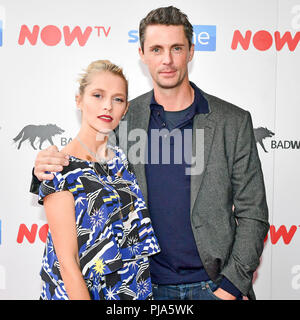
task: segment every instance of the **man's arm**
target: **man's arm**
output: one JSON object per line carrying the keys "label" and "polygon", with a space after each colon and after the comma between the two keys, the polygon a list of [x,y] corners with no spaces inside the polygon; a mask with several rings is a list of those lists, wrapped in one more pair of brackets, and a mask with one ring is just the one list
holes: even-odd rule
{"label": "man's arm", "polygon": [[233,192],[234,213],[237,225],[234,244],[227,264],[221,272],[229,280],[246,296],[251,287],[253,274],[258,266],[260,257],[264,247],[264,239],[269,229],[268,216],[268,209],[266,201],[264,181],[254,136],[251,115],[247,112],[242,122],[237,139],[233,169],[231,180],[232,184]]}
{"label": "man's arm", "polygon": [[60,152],[56,146],[51,146],[39,152],[36,158],[34,168],[32,172],[32,179],[30,188],[30,192],[37,194],[39,189],[40,181],[47,180],[52,180],[54,176],[50,172],[59,172],[63,170],[63,166],[67,166],[69,164],[68,159],[68,155],[62,152]]}

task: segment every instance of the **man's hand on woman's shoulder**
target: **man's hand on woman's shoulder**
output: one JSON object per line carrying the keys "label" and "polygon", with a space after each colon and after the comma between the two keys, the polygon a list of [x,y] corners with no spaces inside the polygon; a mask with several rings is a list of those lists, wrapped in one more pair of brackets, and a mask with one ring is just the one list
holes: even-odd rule
{"label": "man's hand on woman's shoulder", "polygon": [[45,173],[48,172],[58,172],[63,170],[63,166],[65,166],[69,164],[69,160],[68,162],[69,157],[68,155],[58,150],[58,148],[54,145],[40,151],[37,155],[35,162],[34,174],[40,181],[47,180],[52,180],[54,176],[50,173]]}

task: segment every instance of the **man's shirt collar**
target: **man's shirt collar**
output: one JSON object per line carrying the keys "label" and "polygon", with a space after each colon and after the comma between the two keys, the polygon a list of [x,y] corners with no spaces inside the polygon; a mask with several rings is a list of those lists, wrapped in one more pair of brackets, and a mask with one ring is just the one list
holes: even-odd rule
{"label": "man's shirt collar", "polygon": [[[207,100],[204,97],[200,90],[194,83],[190,81],[190,84],[194,90],[194,100],[190,107],[190,111],[188,115],[188,117],[192,117],[196,114],[204,114],[209,113],[209,108]],[[152,98],[150,104],[151,111],[156,109],[159,108],[163,108],[163,106],[159,105],[156,101],[153,92]]]}

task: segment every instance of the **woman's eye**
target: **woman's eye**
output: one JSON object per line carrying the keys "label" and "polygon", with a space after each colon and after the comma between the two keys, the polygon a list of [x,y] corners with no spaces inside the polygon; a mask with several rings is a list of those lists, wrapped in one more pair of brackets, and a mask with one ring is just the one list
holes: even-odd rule
{"label": "woman's eye", "polygon": [[99,98],[101,97],[101,94],[94,94],[94,97]]}
{"label": "woman's eye", "polygon": [[124,101],[124,99],[122,98],[118,98],[118,97],[114,99],[116,102],[123,103]]}

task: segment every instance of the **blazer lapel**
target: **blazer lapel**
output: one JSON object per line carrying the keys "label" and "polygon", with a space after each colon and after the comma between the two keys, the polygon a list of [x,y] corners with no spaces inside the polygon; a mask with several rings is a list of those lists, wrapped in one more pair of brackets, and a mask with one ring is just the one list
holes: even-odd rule
{"label": "blazer lapel", "polygon": [[[136,129],[141,129],[145,133],[146,143],[139,141],[140,142],[132,141],[128,141],[128,150],[130,150],[130,147],[136,143],[140,143],[141,148],[140,149],[141,154],[146,155],[147,142],[148,137],[147,135],[150,117],[151,112],[150,109],[150,104],[153,93],[153,90],[146,94],[144,99],[132,109],[133,113],[131,115],[134,120],[128,123],[133,124],[127,129],[129,130],[128,134],[130,134],[130,131]],[[148,200],[147,191],[147,185],[145,171],[145,167],[144,163],[139,162],[136,164],[132,164],[138,183],[144,198],[146,205]],[[140,140],[144,140],[142,136]]]}
{"label": "blazer lapel", "polygon": [[[198,174],[192,174],[191,177],[191,214],[193,209],[196,199],[200,189],[205,172],[207,164],[210,154],[212,144],[214,136],[215,128],[216,123],[213,121],[208,119],[208,114],[198,114],[194,116],[193,125],[193,141],[192,145],[193,155],[194,157],[197,153],[196,152],[196,148],[200,148],[201,152],[204,152],[203,166],[203,170]],[[196,138],[196,129],[204,129],[204,140],[197,143]],[[204,143],[204,148],[200,145]]]}

